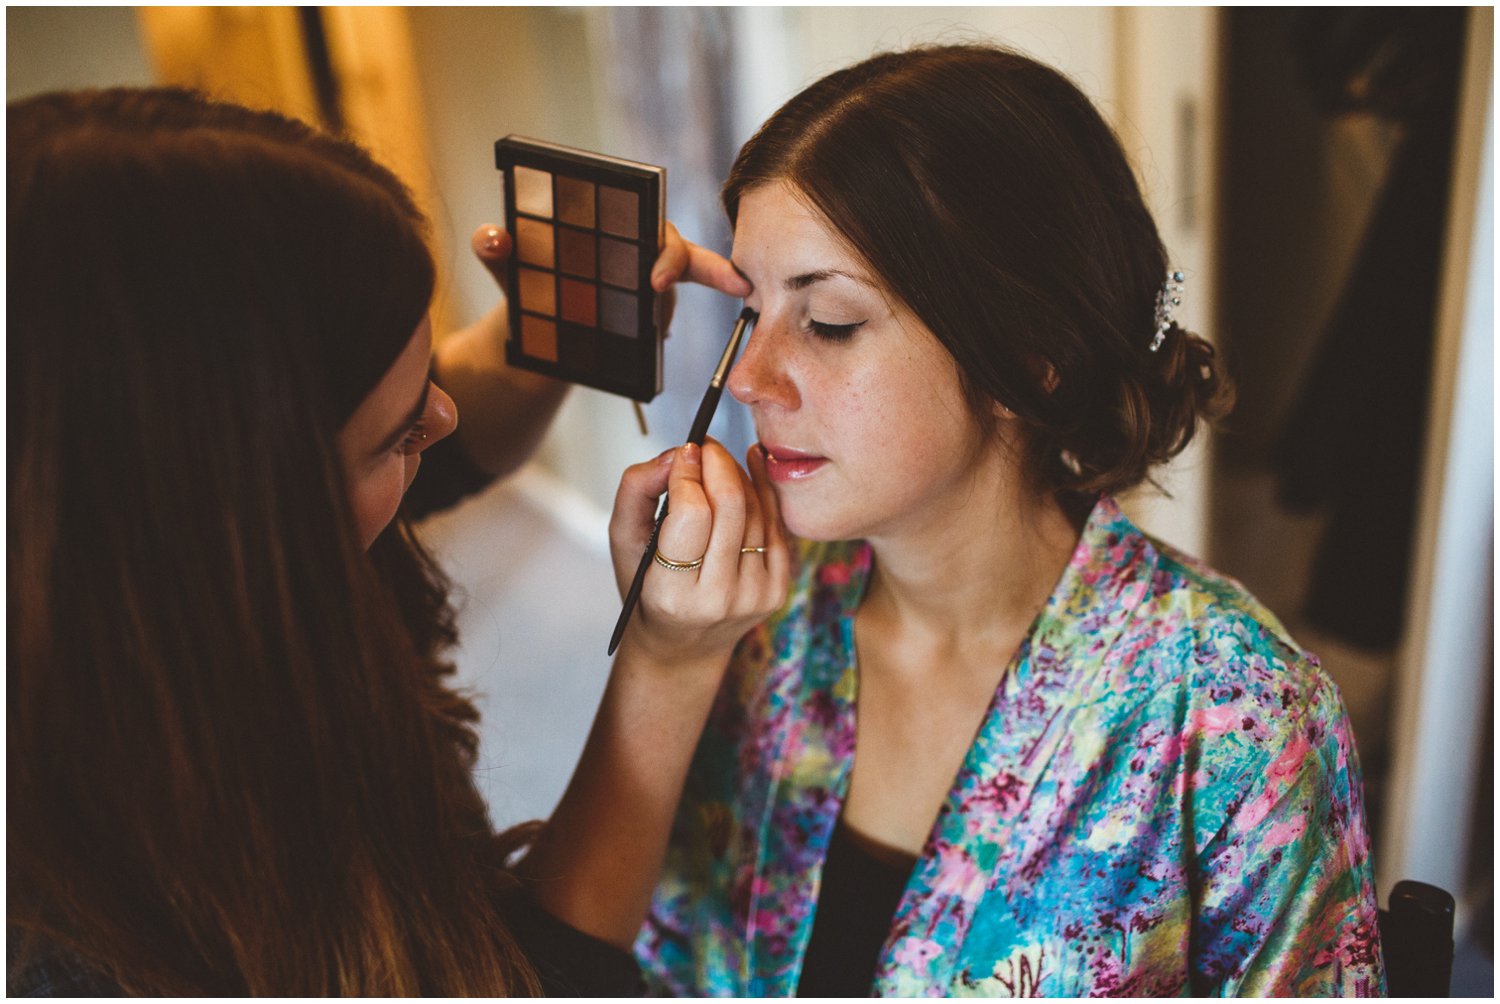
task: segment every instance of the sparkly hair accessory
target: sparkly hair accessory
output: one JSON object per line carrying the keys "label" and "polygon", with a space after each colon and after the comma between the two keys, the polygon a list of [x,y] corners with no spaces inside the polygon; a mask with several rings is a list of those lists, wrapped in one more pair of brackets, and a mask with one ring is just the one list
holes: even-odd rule
{"label": "sparkly hair accessory", "polygon": [[1174,308],[1181,305],[1182,284],[1184,280],[1184,273],[1176,269],[1169,273],[1157,295],[1155,310],[1156,327],[1154,337],[1149,347],[1149,352],[1156,353],[1165,340],[1167,332],[1174,322],[1173,315]]}

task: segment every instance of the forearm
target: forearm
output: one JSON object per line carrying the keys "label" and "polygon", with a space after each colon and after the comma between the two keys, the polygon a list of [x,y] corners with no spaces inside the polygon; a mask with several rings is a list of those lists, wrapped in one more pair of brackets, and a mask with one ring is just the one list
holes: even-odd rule
{"label": "forearm", "polygon": [[473,326],[449,334],[439,345],[435,357],[435,379],[457,404],[459,423],[455,436],[468,458],[480,469],[497,478],[520,467],[534,453],[568,391],[569,384],[508,366],[504,354],[506,311],[503,302]]}
{"label": "forearm", "polygon": [[617,659],[584,753],[561,802],[519,869],[539,903],[555,916],[582,931],[622,947],[629,947],[641,925],[659,872],[691,759],[704,726],[728,658],[689,666],[661,667],[643,656],[627,642]]}
{"label": "forearm", "polygon": [[[625,470],[610,527],[618,586],[625,593],[643,549],[656,531],[661,548],[673,555],[703,555],[688,575],[654,568],[646,577],[636,617],[626,633],[589,740],[569,788],[520,871],[545,909],[576,928],[624,948],[638,933],[657,882],[689,767],[736,643],[784,601],[788,591],[790,559],[778,505],[760,454],[751,452],[752,475],[746,475],[720,445],[710,440],[702,447],[690,444]],[[671,495],[671,515],[653,532],[655,508],[664,489]]]}

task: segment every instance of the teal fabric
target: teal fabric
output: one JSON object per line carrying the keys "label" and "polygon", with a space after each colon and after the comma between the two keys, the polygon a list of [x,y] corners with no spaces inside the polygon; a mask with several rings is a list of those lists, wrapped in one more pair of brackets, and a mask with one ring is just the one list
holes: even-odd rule
{"label": "teal fabric", "polygon": [[[1380,995],[1384,990],[1361,782],[1349,722],[1335,686],[1266,609],[1237,584],[1144,535],[1106,497],[1095,506],[1065,574],[1012,661],[935,824],[892,922],[872,991],[900,996],[1259,995]],[[868,544],[803,545],[799,575],[786,606],[739,646],[695,758],[659,887],[636,949],[652,992],[677,995],[780,996],[794,993],[812,924],[822,863],[849,782],[858,681],[852,622],[872,565]]]}

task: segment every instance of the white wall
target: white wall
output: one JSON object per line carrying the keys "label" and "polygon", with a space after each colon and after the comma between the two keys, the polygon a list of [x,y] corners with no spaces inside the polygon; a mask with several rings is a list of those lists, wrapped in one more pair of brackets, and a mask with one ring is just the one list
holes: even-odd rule
{"label": "white wall", "polygon": [[78,7],[60,8],[8,7],[5,14],[7,102],[51,90],[127,85],[140,86],[152,84],[152,70],[144,50],[133,7],[96,8]]}
{"label": "white wall", "polygon": [[[1216,342],[1217,292],[1217,175],[1219,104],[1219,12],[1209,8],[1123,8],[1115,11],[1118,85],[1118,117],[1114,124],[1135,166],[1173,267],[1185,272],[1185,289],[1175,317],[1182,326]],[[1148,487],[1133,492],[1124,502],[1127,513],[1149,532],[1194,555],[1208,557],[1212,434],[1202,431],[1186,451],[1154,476],[1168,495]]]}
{"label": "white wall", "polygon": [[[1485,715],[1495,716],[1485,697],[1493,694],[1494,360],[1494,235],[1493,10],[1475,8],[1471,14],[1442,293],[1440,300],[1429,425],[1419,506],[1406,639],[1398,664],[1390,812],[1380,844],[1377,881],[1382,898],[1398,880],[1415,878],[1452,891],[1463,909],[1468,846]],[[1493,848],[1473,848],[1473,853],[1493,855]]]}

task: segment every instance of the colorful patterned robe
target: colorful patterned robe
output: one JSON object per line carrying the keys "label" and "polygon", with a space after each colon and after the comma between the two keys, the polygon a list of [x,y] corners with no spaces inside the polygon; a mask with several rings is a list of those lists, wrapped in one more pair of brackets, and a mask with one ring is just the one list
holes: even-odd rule
{"label": "colorful patterned robe", "polygon": [[[892,996],[1273,995],[1379,995],[1384,989],[1361,781],[1347,716],[1335,687],[1270,614],[1238,584],[1150,539],[1105,498],[1095,508],[1061,580],[1006,672],[906,888],[878,962],[873,993]],[[786,996],[794,993],[811,930],[823,861],[849,782],[854,749],[857,682],[852,622],[872,565],[867,543],[809,544],[787,606],[740,644],[695,757],[662,878],[636,949],[652,992],[677,995]]]}

